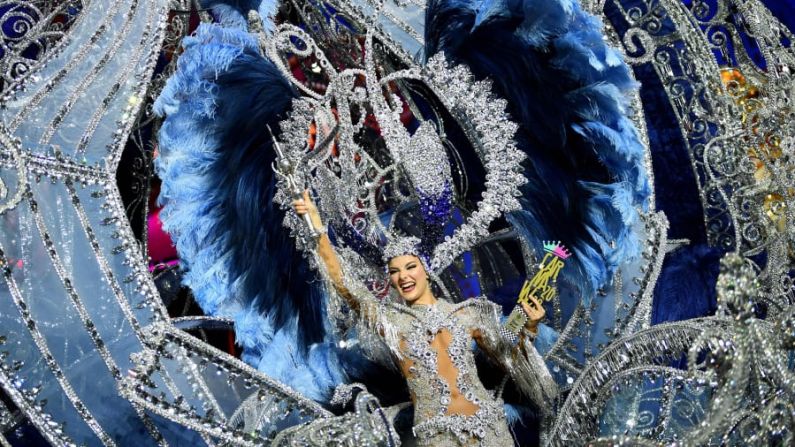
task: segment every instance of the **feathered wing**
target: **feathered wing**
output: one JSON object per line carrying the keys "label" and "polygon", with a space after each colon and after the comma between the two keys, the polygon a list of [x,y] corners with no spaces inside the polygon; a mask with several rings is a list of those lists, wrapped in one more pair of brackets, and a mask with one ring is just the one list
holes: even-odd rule
{"label": "feathered wing", "polygon": [[631,226],[639,219],[639,211],[646,208],[650,190],[644,167],[644,148],[634,127],[627,117],[628,95],[636,86],[629,69],[618,53],[604,43],[601,24],[598,19],[582,11],[578,3],[570,0],[431,0],[426,13],[426,56],[442,51],[453,62],[467,64],[476,77],[492,79],[494,92],[509,101],[508,111],[520,126],[517,136],[518,147],[528,155],[524,171],[529,181],[523,188],[522,210],[510,214],[509,220],[536,249],[540,249],[542,240],[559,239],[575,254],[562,275],[577,287],[585,300],[590,300],[596,290],[609,282],[617,266],[639,254],[639,244]]}
{"label": "feathered wing", "polygon": [[163,183],[160,198],[164,205],[162,217],[165,229],[172,235],[186,271],[185,284],[191,288],[199,304],[207,314],[234,317],[237,340],[244,348],[244,360],[270,376],[289,385],[311,398],[325,400],[331,387],[342,381],[344,376],[326,330],[325,296],[307,263],[282,224],[284,213],[273,202],[275,183],[271,165],[275,157],[266,125],[278,130],[278,122],[285,117],[296,94],[274,65],[260,55],[256,39],[243,29],[202,24],[192,37],[186,38],[176,74],[168,82],[156,104],[156,112],[167,117],[159,134],[160,145],[156,168]]}

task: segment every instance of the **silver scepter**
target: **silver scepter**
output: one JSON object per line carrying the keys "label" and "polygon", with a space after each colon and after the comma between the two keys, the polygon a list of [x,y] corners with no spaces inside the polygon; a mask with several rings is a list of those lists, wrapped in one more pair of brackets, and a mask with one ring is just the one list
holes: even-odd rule
{"label": "silver scepter", "polygon": [[[295,174],[296,170],[296,164],[289,160],[284,154],[277,140],[274,136],[269,125],[266,125],[271,137],[276,155],[276,160],[272,166],[273,171],[286,182],[288,188],[292,195],[294,200],[302,200],[303,189],[299,184]],[[307,226],[311,237],[316,238],[319,234],[313,225],[309,213],[303,215],[303,219]]]}

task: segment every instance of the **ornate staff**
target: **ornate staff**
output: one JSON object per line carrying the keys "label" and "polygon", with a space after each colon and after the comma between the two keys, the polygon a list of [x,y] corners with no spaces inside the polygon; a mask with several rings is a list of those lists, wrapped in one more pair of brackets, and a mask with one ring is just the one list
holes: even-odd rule
{"label": "ornate staff", "polygon": [[[266,126],[273,142],[273,146],[276,153],[276,159],[272,166],[273,171],[285,182],[293,200],[298,200],[303,198],[303,182],[300,182],[297,174],[297,170],[300,165],[304,164],[305,155],[296,161],[285,155],[278,141],[274,136],[269,125]],[[313,149],[315,153],[322,151],[333,142],[338,131],[339,126],[338,124],[333,127],[329,133],[324,139],[317,143]],[[303,219],[307,225],[310,237],[314,238],[318,237],[319,233],[314,227],[308,214],[304,214]]]}

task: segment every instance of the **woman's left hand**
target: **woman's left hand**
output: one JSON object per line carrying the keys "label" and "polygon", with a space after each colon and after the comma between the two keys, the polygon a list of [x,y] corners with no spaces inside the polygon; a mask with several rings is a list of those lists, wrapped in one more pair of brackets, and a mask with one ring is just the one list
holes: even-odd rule
{"label": "woman's left hand", "polygon": [[536,334],[538,330],[538,325],[545,315],[545,310],[538,300],[531,296],[528,296],[528,303],[522,303],[523,309],[528,318],[525,328],[532,333]]}

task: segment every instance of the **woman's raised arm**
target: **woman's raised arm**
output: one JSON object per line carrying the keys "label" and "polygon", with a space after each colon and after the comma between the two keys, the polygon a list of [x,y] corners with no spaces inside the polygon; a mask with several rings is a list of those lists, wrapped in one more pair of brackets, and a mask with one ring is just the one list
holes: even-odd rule
{"label": "woman's raised arm", "polygon": [[297,199],[291,203],[296,213],[300,216],[307,214],[309,215],[313,226],[319,235],[317,247],[318,254],[332,282],[333,286],[339,295],[343,297],[346,301],[353,309],[358,310],[359,304],[357,300],[345,286],[344,284],[342,267],[336,252],[323,228],[322,220],[315,205],[309,196],[308,191],[304,191],[302,199]]}

